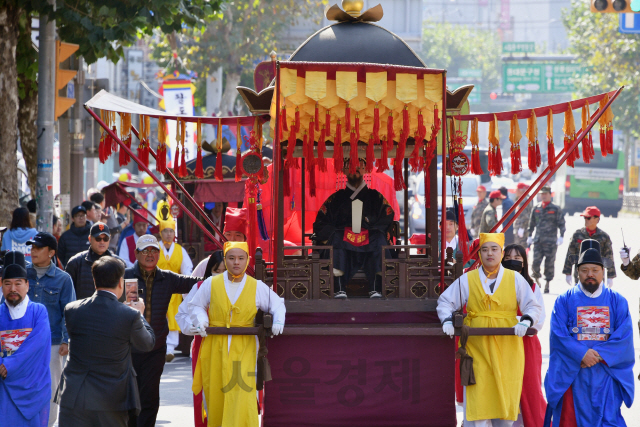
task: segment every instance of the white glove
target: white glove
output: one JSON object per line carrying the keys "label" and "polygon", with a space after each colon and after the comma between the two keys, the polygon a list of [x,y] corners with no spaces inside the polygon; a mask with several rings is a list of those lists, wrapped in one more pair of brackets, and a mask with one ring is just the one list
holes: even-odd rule
{"label": "white glove", "polygon": [[455,330],[451,321],[447,321],[443,323],[443,332],[450,337],[453,337],[455,332]]}
{"label": "white glove", "polygon": [[629,257],[630,249],[631,248],[622,248],[620,251],[620,256],[622,260],[622,262],[625,267],[629,265],[630,261],[630,255]]}
{"label": "white glove", "polygon": [[566,275],[566,281],[569,286],[572,286],[573,285],[572,276],[570,275]]}
{"label": "white glove", "polygon": [[525,229],[523,228],[519,228],[517,231],[518,236],[521,238],[524,236]]}
{"label": "white glove", "polygon": [[533,237],[531,236],[527,238],[527,245],[531,245],[533,242]]}
{"label": "white glove", "polygon": [[197,326],[195,329],[195,334],[193,335],[199,335],[204,338],[207,336],[206,327],[207,326]]}
{"label": "white glove", "polygon": [[524,337],[526,334],[528,329],[531,325],[531,324],[530,320],[526,319],[528,320],[522,320],[517,324],[514,327],[515,335],[519,336],[520,337]]}
{"label": "white glove", "polygon": [[556,243],[558,246],[562,245],[563,241],[563,237],[561,236],[559,237],[558,238]]}
{"label": "white glove", "polygon": [[191,324],[189,328],[186,332],[184,331],[182,332],[186,335],[188,335],[193,336],[198,335],[199,329],[198,327],[192,324]]}
{"label": "white glove", "polygon": [[613,278],[608,278],[607,281],[607,286],[610,288],[612,288],[613,284]]}
{"label": "white glove", "polygon": [[282,333],[284,328],[284,324],[280,323],[281,322],[277,322],[273,324],[271,328],[271,332],[272,336],[276,336],[281,334]]}

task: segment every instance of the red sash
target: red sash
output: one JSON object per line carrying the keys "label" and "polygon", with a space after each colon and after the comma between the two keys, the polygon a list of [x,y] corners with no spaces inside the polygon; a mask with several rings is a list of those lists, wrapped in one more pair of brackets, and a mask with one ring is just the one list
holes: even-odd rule
{"label": "red sash", "polygon": [[346,227],[344,233],[343,240],[355,246],[363,246],[369,244],[369,235],[368,230],[362,230],[361,233],[354,233],[350,227]]}

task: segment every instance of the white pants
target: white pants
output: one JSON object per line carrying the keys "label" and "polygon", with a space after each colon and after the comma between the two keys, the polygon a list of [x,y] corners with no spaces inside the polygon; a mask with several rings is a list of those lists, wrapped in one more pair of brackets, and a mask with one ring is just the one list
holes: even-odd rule
{"label": "white pants", "polygon": [[167,342],[167,354],[173,354],[176,346],[179,344],[179,331],[169,331],[166,342]]}
{"label": "white pants", "polygon": [[68,356],[60,356],[59,353],[60,345],[52,345],[51,348],[50,370],[51,382],[51,396],[49,417],[48,426],[51,427],[57,422],[59,406],[53,401],[59,384],[63,368]]}
{"label": "white pants", "polygon": [[468,421],[466,417],[466,386],[463,389],[463,396],[464,402],[463,401],[464,427],[512,427],[514,421],[509,420],[495,419],[478,420],[472,421]]}

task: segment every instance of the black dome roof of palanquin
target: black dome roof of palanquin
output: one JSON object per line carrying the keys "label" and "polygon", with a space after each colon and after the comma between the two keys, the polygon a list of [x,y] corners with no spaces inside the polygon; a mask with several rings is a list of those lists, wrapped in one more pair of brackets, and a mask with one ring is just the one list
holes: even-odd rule
{"label": "black dome roof of palanquin", "polygon": [[321,29],[304,42],[290,57],[289,61],[332,62],[348,62],[388,64],[426,68],[426,66],[409,46],[398,36],[384,28],[377,25],[365,22],[340,22]]}

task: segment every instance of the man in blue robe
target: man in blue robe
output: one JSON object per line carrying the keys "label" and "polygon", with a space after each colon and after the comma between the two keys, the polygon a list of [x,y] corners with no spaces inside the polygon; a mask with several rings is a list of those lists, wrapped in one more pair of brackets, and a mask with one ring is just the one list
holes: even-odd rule
{"label": "man in blue robe", "polygon": [[21,252],[8,252],[4,258],[4,268],[2,272],[2,289],[4,300],[0,305],[0,338],[2,345],[0,352],[0,425],[16,427],[46,427],[48,423],[51,388],[50,367],[51,335],[47,312],[44,305],[31,302],[27,294],[29,287],[24,257]]}
{"label": "man in blue robe", "polygon": [[558,425],[562,416],[570,425],[581,427],[616,426],[627,426],[621,414],[622,402],[628,407],[632,406],[634,395],[634,351],[632,322],[626,299],[618,293],[604,286],[604,261],[597,241],[589,239],[582,242],[579,259],[577,263],[579,283],[557,298],[551,318],[550,349],[550,360],[545,382],[545,387],[548,404],[545,427],[553,420],[553,425]]}

